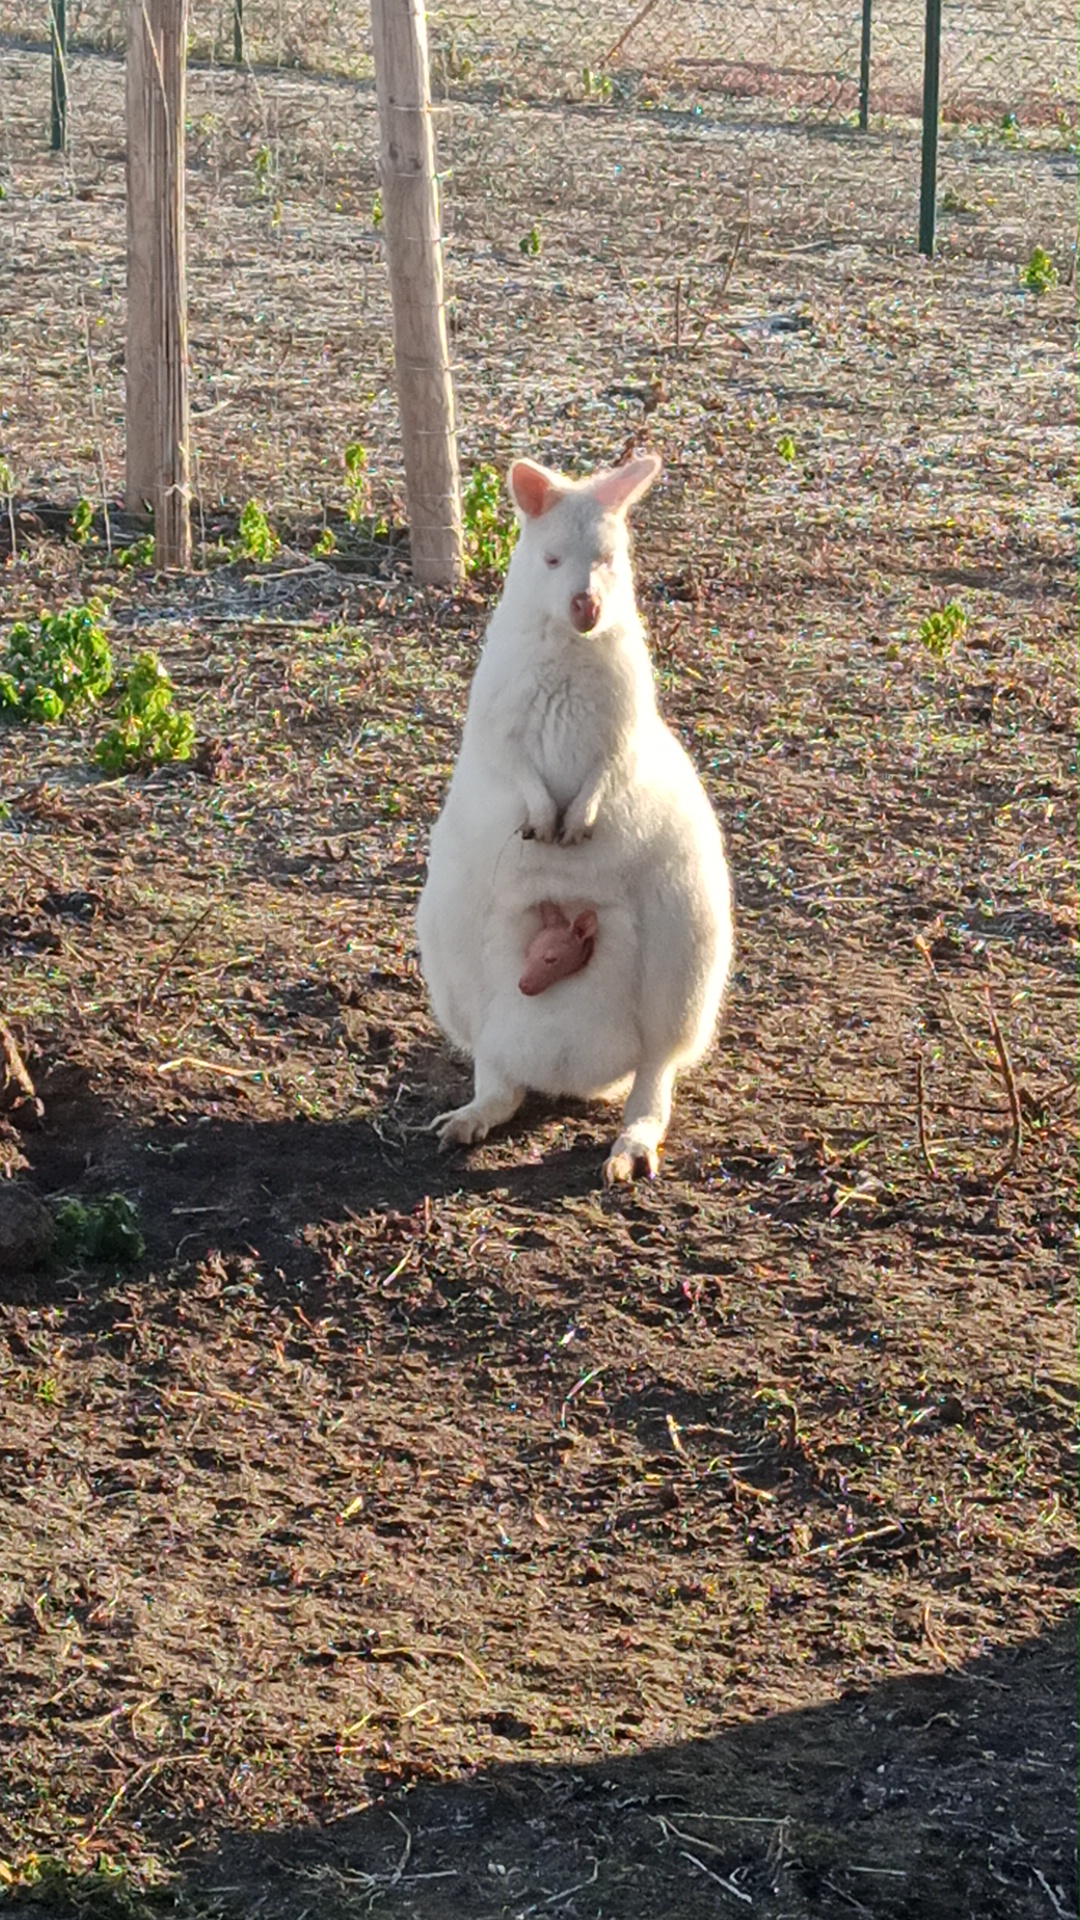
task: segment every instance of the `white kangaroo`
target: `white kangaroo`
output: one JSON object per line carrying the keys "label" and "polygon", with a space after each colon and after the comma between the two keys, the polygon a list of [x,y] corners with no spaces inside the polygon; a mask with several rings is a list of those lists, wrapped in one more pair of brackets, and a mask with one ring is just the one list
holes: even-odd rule
{"label": "white kangaroo", "polygon": [[[421,963],[436,1017],[451,1042],[473,1058],[474,1099],[432,1122],[443,1148],[477,1142],[515,1113],[528,1088],[553,1096],[616,1098],[630,1082],[621,1129],[603,1169],[607,1183],[656,1174],[677,1072],[701,1058],[711,1041],[732,957],[730,887],[720,830],[694,768],[657,711],[652,669],[634,595],[627,511],[656,481],[662,462],[654,454],[577,482],[523,459],[512,465],[508,485],[520,519],[520,535],[474,678],[458,760],[430,842],[429,871],[416,916]],[[547,987],[529,986],[522,964],[542,952],[553,922],[593,929]]]}

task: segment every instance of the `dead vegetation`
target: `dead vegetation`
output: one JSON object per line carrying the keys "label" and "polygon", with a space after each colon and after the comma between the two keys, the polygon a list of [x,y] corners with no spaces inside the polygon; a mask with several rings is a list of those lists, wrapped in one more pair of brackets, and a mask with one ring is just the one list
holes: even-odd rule
{"label": "dead vegetation", "polygon": [[[467,460],[520,448],[583,467],[647,435],[668,473],[639,533],[639,575],[664,695],[721,812],[738,886],[739,966],[717,1053],[682,1091],[662,1182],[621,1197],[598,1188],[606,1117],[533,1104],[508,1134],[442,1163],[420,1129],[461,1078],[428,1019],[410,938],[427,830],[449,771],[490,583],[450,601],[414,593],[403,565],[378,235],[356,216],[374,181],[369,98],[305,80],[193,75],[193,339],[206,559],[256,496],[286,542],[274,561],[210,564],[183,582],[111,563],[98,496],[119,481],[122,167],[113,153],[121,70],[98,65],[70,182],[28,138],[43,62],[6,53],[4,451],[16,475],[15,553],[0,586],[3,619],[109,589],[117,659],[154,647],[198,725],[194,763],[111,781],[91,768],[96,719],[1,733],[0,1148],[16,1181],[47,1201],[132,1199],[149,1245],[135,1267],[57,1259],[4,1272],[0,1454],[4,1877],[10,1903],[94,1912],[667,1915],[1051,1916],[1073,1912],[1076,1029],[1075,315],[1069,287],[1025,296],[1016,273],[1037,242],[1063,254],[1074,154],[958,142],[949,163],[974,212],[952,216],[933,268],[910,256],[912,138],[734,121],[717,98],[699,120],[454,107],[451,262]],[[370,454],[372,526],[347,520],[340,450],[360,438]],[[958,601],[967,627],[938,654],[919,637],[926,617]],[[267,206],[249,157],[270,125],[283,187]],[[65,533],[80,494],[98,510],[85,545]],[[311,554],[325,521],[342,536],[337,554]]]}

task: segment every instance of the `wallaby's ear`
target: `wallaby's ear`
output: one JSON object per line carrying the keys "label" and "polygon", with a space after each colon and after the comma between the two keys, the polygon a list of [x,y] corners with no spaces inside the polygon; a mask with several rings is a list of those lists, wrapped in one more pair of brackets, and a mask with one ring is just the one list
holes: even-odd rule
{"label": "wallaby's ear", "polygon": [[515,462],[510,469],[508,482],[511,496],[520,513],[526,518],[538,518],[554,506],[565,490],[565,483],[560,476],[528,459],[522,459]]}
{"label": "wallaby's ear", "polygon": [[625,512],[648,491],[660,474],[663,463],[657,454],[648,454],[594,476],[590,484],[590,490],[603,506],[612,511]]}

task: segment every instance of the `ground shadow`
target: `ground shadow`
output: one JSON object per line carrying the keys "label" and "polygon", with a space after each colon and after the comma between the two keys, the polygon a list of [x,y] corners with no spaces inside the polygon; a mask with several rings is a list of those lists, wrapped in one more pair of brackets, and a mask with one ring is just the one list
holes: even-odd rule
{"label": "ground shadow", "polygon": [[482,1915],[570,1914],[581,1920],[682,1920],[740,1911],[773,1920],[865,1914],[890,1920],[1023,1920],[1076,1914],[1076,1621],[1071,1617],[1037,1640],[976,1659],[963,1669],[901,1678],[822,1706],[724,1727],[709,1739],[650,1751],[610,1755],[574,1767],[528,1765],[528,1725],[493,1714],[492,1733],[523,1741],[521,1763],[495,1763],[466,1782],[388,1786],[371,1809],[309,1828],[256,1835],[233,1832],[185,1875],[193,1901],[209,1887],[232,1889],[241,1911],[278,1915],[374,1911],[407,1920],[476,1920]]}

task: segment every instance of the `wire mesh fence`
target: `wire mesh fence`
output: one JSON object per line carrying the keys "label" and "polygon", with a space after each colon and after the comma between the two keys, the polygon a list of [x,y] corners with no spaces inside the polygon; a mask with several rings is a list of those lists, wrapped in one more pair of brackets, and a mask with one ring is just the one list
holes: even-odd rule
{"label": "wire mesh fence", "polygon": [[[495,101],[683,102],[719,98],[846,116],[857,107],[862,26],[861,0],[759,0],[752,6],[729,0],[599,0],[593,5],[567,6],[563,0],[480,0],[477,5],[449,3],[428,12],[435,87],[451,97],[483,89]],[[1029,123],[1077,120],[1077,37],[1074,10],[1063,0],[1011,5],[1009,0],[947,0],[943,14],[941,111],[947,121],[1013,116]],[[293,0],[239,0],[245,58],[252,64],[371,79],[370,13],[363,0],[324,0],[302,8]],[[920,112],[924,7],[921,0],[872,0],[871,107],[878,113],[912,115]],[[72,46],[117,52],[125,44],[125,0],[70,0],[67,25]],[[224,63],[234,58],[238,0],[195,0],[192,10],[192,56]],[[0,36],[43,44],[48,33],[48,10],[41,0],[2,0]]]}
{"label": "wire mesh fence", "polygon": [[[453,351],[464,466],[529,445],[552,459],[609,459],[679,404],[680,368],[720,390],[708,403],[775,409],[805,347],[822,347],[845,285],[906,283],[894,262],[912,255],[917,214],[922,0],[881,0],[873,24],[870,135],[856,129],[861,4],[735,7],[698,0],[599,0],[590,8],[484,0],[434,9],[429,18]],[[189,295],[195,482],[201,513],[256,493],[319,516],[348,497],[342,450],[357,443],[370,450],[368,492],[392,517],[401,504],[389,302],[381,240],[374,83],[366,5],[245,0],[245,64],[234,67],[232,0],[194,0],[188,113]],[[123,7],[119,0],[69,0],[71,152],[49,155],[48,12],[40,0],[0,0],[0,177],[10,188],[0,214],[0,453],[41,489],[61,495],[115,489],[123,472],[124,173]],[[1076,33],[1061,0],[1008,13],[998,0],[946,0],[942,95],[948,123],[940,177],[944,253],[1000,273],[979,292],[1002,300],[1035,245],[1050,249],[1064,278],[1075,235]],[[836,392],[807,406],[859,408],[860,394],[841,359],[828,376]],[[759,350],[770,362],[747,403],[743,391]]]}

